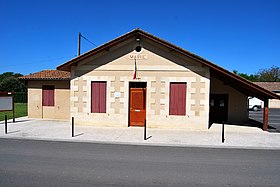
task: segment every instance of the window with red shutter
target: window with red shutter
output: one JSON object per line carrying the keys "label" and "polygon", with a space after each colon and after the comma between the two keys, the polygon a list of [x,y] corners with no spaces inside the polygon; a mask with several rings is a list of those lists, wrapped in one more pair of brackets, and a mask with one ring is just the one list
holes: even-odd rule
{"label": "window with red shutter", "polygon": [[169,114],[172,115],[186,115],[186,88],[187,86],[185,82],[171,82],[170,85],[170,91],[169,96],[170,94],[169,101]]}
{"label": "window with red shutter", "polygon": [[48,85],[44,85],[42,88],[42,105],[45,106],[54,106],[54,93],[55,87],[53,86]]}
{"label": "window with red shutter", "polygon": [[94,113],[106,113],[106,91],[107,83],[104,81],[95,81],[91,83],[91,112]]}

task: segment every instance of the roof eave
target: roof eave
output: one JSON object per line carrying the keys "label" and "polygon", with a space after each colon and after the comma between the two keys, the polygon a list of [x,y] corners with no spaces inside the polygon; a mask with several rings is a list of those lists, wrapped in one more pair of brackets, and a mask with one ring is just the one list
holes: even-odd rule
{"label": "roof eave", "polygon": [[168,48],[173,50],[190,58],[199,62],[203,65],[210,68],[210,70],[218,72],[233,79],[246,85],[251,89],[255,89],[263,94],[260,94],[266,98],[273,99],[280,99],[280,96],[265,89],[229,71],[199,56],[168,42],[157,37],[144,31],[139,29],[136,29],[132,31],[127,33],[96,48],[61,65],[57,66],[57,70],[71,71],[71,66],[95,54],[111,47],[119,43],[120,43],[128,38],[135,36],[140,36],[145,37]]}
{"label": "roof eave", "polygon": [[41,81],[43,80],[48,81],[52,81],[50,80],[54,81],[53,80],[61,81],[66,80],[70,80],[70,78],[19,78],[20,80],[33,81]]}
{"label": "roof eave", "polygon": [[266,95],[268,95],[273,99],[280,99],[280,96],[265,89],[249,81],[244,78],[229,71],[221,67],[216,65],[209,61],[199,56],[181,48],[174,45],[166,41],[161,39],[142,31],[140,34],[141,35],[147,37],[148,34],[149,39],[150,39],[158,43],[163,44],[167,47],[182,54],[187,56],[192,59],[198,61],[204,65],[212,69],[221,73],[229,76],[234,79],[243,83],[251,87],[253,87]]}

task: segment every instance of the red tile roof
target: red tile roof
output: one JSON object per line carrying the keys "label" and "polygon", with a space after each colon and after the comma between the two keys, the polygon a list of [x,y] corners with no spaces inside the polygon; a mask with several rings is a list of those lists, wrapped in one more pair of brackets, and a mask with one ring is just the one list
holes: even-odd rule
{"label": "red tile roof", "polygon": [[253,82],[259,86],[264,88],[270,91],[280,91],[280,82]]}
{"label": "red tile roof", "polygon": [[28,75],[20,77],[19,78],[19,79],[26,80],[70,80],[71,73],[67,71],[55,70],[44,70],[39,72],[38,72]]}

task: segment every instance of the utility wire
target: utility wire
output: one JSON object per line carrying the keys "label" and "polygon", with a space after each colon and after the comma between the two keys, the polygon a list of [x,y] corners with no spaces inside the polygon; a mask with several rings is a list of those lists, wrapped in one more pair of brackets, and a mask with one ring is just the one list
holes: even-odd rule
{"label": "utility wire", "polygon": [[88,40],[85,36],[81,35],[81,37],[85,39],[87,41],[92,44],[96,47],[97,47],[97,45],[89,40],[89,38]]}
{"label": "utility wire", "polygon": [[[38,60],[32,62],[20,63],[13,64],[5,63],[5,66],[4,64],[0,64],[1,69],[2,68],[11,67],[15,67],[29,65],[37,64],[46,63],[52,62],[64,59],[69,57],[73,58],[76,56],[74,55],[75,56],[70,55],[72,56],[67,56],[55,58],[50,59]],[[81,37],[93,45],[97,47],[97,45],[89,40],[89,38],[88,40],[85,36],[81,35]]]}

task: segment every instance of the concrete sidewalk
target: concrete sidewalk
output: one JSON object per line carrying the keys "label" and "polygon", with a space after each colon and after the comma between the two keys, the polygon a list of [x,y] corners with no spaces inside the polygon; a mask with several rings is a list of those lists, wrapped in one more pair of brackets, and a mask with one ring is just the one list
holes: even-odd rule
{"label": "concrete sidewalk", "polygon": [[254,127],[248,127],[229,125],[225,125],[225,142],[221,143],[221,124],[213,124],[209,130],[205,131],[193,131],[187,130],[167,129],[147,128],[147,140],[144,140],[144,128],[140,127],[119,127],[121,128],[111,127],[81,126],[77,125],[75,127],[75,137],[71,137],[71,127],[70,122],[60,121],[54,121],[35,119],[30,119],[26,117],[16,119],[16,124],[9,120],[8,127],[8,134],[5,134],[3,121],[0,122],[0,138],[34,139],[41,140],[62,141],[85,142],[112,143],[117,143],[141,145],[179,146],[232,148],[261,149],[280,149],[280,133],[273,133],[265,132],[258,128]]}

